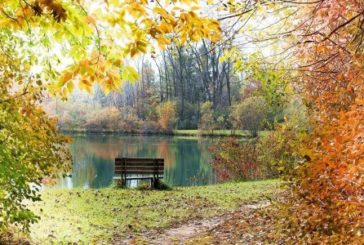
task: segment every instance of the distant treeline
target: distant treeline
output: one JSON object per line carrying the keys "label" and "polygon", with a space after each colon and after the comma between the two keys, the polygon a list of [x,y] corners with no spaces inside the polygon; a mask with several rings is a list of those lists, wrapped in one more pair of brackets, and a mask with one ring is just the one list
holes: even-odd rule
{"label": "distant treeline", "polygon": [[249,130],[254,137],[259,130],[272,128],[275,121],[282,121],[287,107],[287,103],[285,94],[286,84],[279,75],[262,70],[258,70],[251,74],[240,74],[232,71],[232,63],[229,59],[223,58],[223,48],[213,48],[209,43],[203,42],[198,46],[169,48],[160,55],[158,59],[143,58],[139,60],[137,66],[140,78],[139,82],[132,84],[124,84],[119,93],[113,92],[106,95],[96,86],[92,95],[81,93],[76,93],[67,101],[53,100],[44,102],[47,111],[59,117],[59,127],[64,130],[71,130],[78,129],[94,131],[150,132],[170,132],[174,129],[198,129],[205,130],[226,129]]}

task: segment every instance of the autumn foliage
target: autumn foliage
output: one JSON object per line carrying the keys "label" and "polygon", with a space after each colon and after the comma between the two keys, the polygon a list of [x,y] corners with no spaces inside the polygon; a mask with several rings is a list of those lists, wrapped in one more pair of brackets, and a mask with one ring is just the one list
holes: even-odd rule
{"label": "autumn foliage", "polygon": [[263,173],[262,168],[260,168],[258,161],[258,151],[255,144],[246,142],[242,143],[238,142],[238,140],[233,138],[228,138],[230,139],[221,141],[213,147],[211,149],[212,154],[213,152],[214,158],[212,164],[213,167],[219,180],[219,181],[240,180],[248,180],[261,178],[264,176]]}
{"label": "autumn foliage", "polygon": [[[0,2],[0,76],[0,152],[0,212],[0,228],[13,224],[22,224],[26,228],[37,218],[21,204],[26,199],[39,200],[37,191],[31,189],[29,183],[39,184],[44,176],[54,176],[60,170],[67,170],[68,155],[65,146],[67,139],[57,133],[55,122],[47,117],[38,105],[44,92],[67,97],[76,87],[91,92],[94,84],[98,84],[106,94],[121,87],[123,82],[134,82],[139,79],[136,70],[128,64],[128,60],[147,53],[154,57],[157,48],[164,49],[173,42],[179,45],[189,42],[198,42],[205,38],[216,44],[221,38],[221,27],[218,21],[202,15],[196,0],[159,1],[128,1],[110,0],[106,1],[36,0],[5,0]],[[297,93],[301,94],[308,108],[310,127],[304,140],[296,139],[297,132],[289,127],[269,136],[264,143],[276,146],[266,151],[266,155],[258,155],[254,145],[247,144],[243,145],[233,140],[221,144],[216,160],[229,168],[222,176],[237,174],[239,178],[254,178],[260,175],[257,163],[265,156],[273,162],[294,163],[294,168],[290,164],[287,178],[290,188],[287,207],[283,213],[284,227],[291,240],[305,243],[362,244],[364,231],[364,14],[364,2],[357,0],[319,0],[312,1],[223,1],[222,10],[232,14],[219,20],[241,16],[248,13],[259,13],[270,8],[277,13],[283,13],[287,6],[297,6],[298,17],[290,30],[272,36],[287,39],[294,54],[294,64],[290,68]],[[176,107],[168,102],[159,109],[159,125],[164,131],[171,128]],[[93,117],[89,126],[102,125],[109,128],[112,122],[103,118]],[[112,110],[100,114],[107,114],[119,119],[118,111]],[[236,59],[231,55],[230,59],[242,67],[242,59]],[[267,97],[271,107],[278,100],[274,97]],[[281,102],[275,104],[275,111],[281,113]],[[42,67],[41,72],[34,72],[34,67]],[[99,7],[89,7],[96,1]],[[209,112],[206,123],[212,118]],[[50,55],[39,55],[43,51]],[[231,28],[236,36],[238,31]],[[60,65],[65,59],[67,64]]]}
{"label": "autumn foliage", "polygon": [[[39,186],[46,177],[56,178],[60,172],[68,172],[70,165],[70,158],[67,147],[68,139],[58,132],[55,120],[48,117],[40,106],[43,98],[50,94],[66,98],[76,87],[91,92],[94,84],[98,84],[106,94],[113,90],[119,89],[122,82],[135,82],[138,78],[138,74],[134,68],[127,63],[127,59],[146,53],[155,54],[156,47],[164,48],[173,41],[182,44],[188,41],[198,41],[204,38],[217,42],[220,38],[220,27],[218,21],[199,15],[195,1],[177,1],[154,4],[144,0],[132,1],[111,0],[107,1],[39,0],[1,0],[0,5],[0,40],[1,44],[0,55],[0,232],[12,225],[28,229],[30,224],[38,218],[27,209],[24,202],[40,200]],[[110,120],[95,117],[91,119],[90,127],[100,124],[107,128],[111,124]],[[113,119],[118,118],[118,111],[110,110]],[[162,117],[171,118],[172,114],[167,109]],[[169,127],[170,119],[162,123],[162,127]],[[174,10],[169,13],[164,8]]]}
{"label": "autumn foliage", "polygon": [[321,1],[307,9],[307,16],[311,17],[298,31],[303,37],[299,50],[299,55],[302,60],[302,67],[300,83],[304,86],[305,97],[310,106],[311,119],[314,129],[309,142],[304,146],[309,157],[307,162],[299,168],[292,184],[292,195],[290,211],[291,228],[295,237],[306,242],[358,244],[363,243],[364,219],[364,124],[364,74],[363,63],[364,59],[362,42],[363,38],[364,6],[362,1],[331,0],[333,1]]}
{"label": "autumn foliage", "polygon": [[[14,69],[10,72],[3,72],[0,81],[2,85],[0,89],[0,232],[12,225],[17,225],[25,230],[29,229],[30,224],[40,219],[23,204],[27,201],[36,201],[40,200],[40,196],[38,192],[42,183],[46,178],[51,179],[55,179],[59,174],[66,173],[70,168],[70,157],[66,144],[70,142],[68,138],[58,133],[56,126],[57,120],[49,118],[39,105],[41,94],[41,87],[37,86],[28,86],[26,92],[18,91],[13,93],[9,93],[11,86],[11,78],[15,76],[18,77],[20,82],[24,82],[28,78],[20,76]],[[0,71],[9,71],[6,66],[0,64]]]}
{"label": "autumn foliage", "polygon": [[164,131],[168,131],[172,130],[172,126],[175,119],[176,113],[176,106],[175,102],[171,101],[167,101],[159,105],[158,111],[159,117],[159,121],[158,121],[160,128]]}

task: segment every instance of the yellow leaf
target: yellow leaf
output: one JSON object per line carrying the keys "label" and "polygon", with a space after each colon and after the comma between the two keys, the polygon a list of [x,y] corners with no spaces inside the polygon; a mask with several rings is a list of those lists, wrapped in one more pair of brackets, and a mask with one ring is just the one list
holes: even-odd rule
{"label": "yellow leaf", "polygon": [[122,74],[122,80],[131,82],[135,82],[139,80],[139,75],[138,73],[133,67],[129,66],[124,66],[122,69],[121,76]]}
{"label": "yellow leaf", "polygon": [[165,23],[162,23],[159,27],[159,28],[162,32],[167,33],[173,32],[173,26],[169,24]]}
{"label": "yellow leaf", "polygon": [[82,78],[79,84],[79,86],[80,88],[85,90],[90,93],[92,92],[92,82],[90,81],[85,77],[83,78]]}
{"label": "yellow leaf", "polygon": [[59,87],[61,88],[62,87],[69,81],[73,78],[73,73],[69,71],[68,71],[66,72],[65,72],[60,76],[58,86]]}
{"label": "yellow leaf", "polygon": [[160,48],[163,49],[168,45],[172,42],[171,41],[163,36],[160,36],[156,39]]}
{"label": "yellow leaf", "polygon": [[67,87],[68,93],[72,93],[74,89],[74,85],[73,82],[68,82]]}
{"label": "yellow leaf", "polygon": [[96,25],[96,23],[95,19],[91,16],[86,16],[84,19],[84,21],[88,24]]}

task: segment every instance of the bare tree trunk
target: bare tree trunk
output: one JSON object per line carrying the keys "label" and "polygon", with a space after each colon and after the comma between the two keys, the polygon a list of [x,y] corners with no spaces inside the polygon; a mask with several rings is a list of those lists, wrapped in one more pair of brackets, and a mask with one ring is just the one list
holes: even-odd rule
{"label": "bare tree trunk", "polygon": [[178,54],[179,68],[179,79],[181,90],[181,106],[180,119],[184,120],[184,116],[185,100],[185,94],[183,70],[184,70],[184,63],[183,52],[183,48],[181,47],[177,47]]}
{"label": "bare tree trunk", "polygon": [[162,83],[163,77],[161,69],[157,61],[155,59],[154,61],[156,66],[157,66],[159,77],[159,87],[160,97],[160,101],[163,102],[164,100],[164,96]]}
{"label": "bare tree trunk", "polygon": [[227,68],[225,71],[225,75],[227,87],[228,103],[229,106],[231,106],[231,94],[230,79],[230,75],[231,63],[229,62],[228,61]]}

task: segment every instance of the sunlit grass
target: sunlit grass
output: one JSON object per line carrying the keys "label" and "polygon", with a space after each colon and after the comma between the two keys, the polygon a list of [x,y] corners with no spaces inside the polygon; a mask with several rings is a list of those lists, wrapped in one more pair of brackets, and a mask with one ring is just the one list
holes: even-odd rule
{"label": "sunlit grass", "polygon": [[195,129],[191,130],[175,130],[174,129],[173,134],[178,135],[219,135],[224,136],[233,135],[246,136],[249,134],[248,131],[242,130],[212,130],[214,131],[206,130],[200,130]]}
{"label": "sunlit grass", "polygon": [[265,195],[270,195],[279,190],[280,181],[275,180],[233,183],[198,187],[176,188],[171,191],[145,191],[126,189],[118,189],[108,188],[96,190],[84,190],[80,189],[64,190],[46,190],[42,193],[43,201],[32,205],[30,208],[42,217],[40,222],[31,227],[31,241],[41,244],[56,242],[80,242],[88,244],[94,242],[102,242],[109,243],[115,233],[122,237],[129,233],[136,233],[155,228],[166,228],[176,223],[195,218],[208,217],[221,214],[235,209],[244,203],[258,200]]}
{"label": "sunlit grass", "polygon": [[[204,135],[226,136],[232,136],[230,135],[238,136],[250,137],[249,131],[245,130],[212,130],[214,131],[207,130],[203,131],[199,130],[174,130],[173,133],[175,135],[189,135],[193,136]],[[260,131],[259,134],[262,135],[263,135],[270,131]]]}

